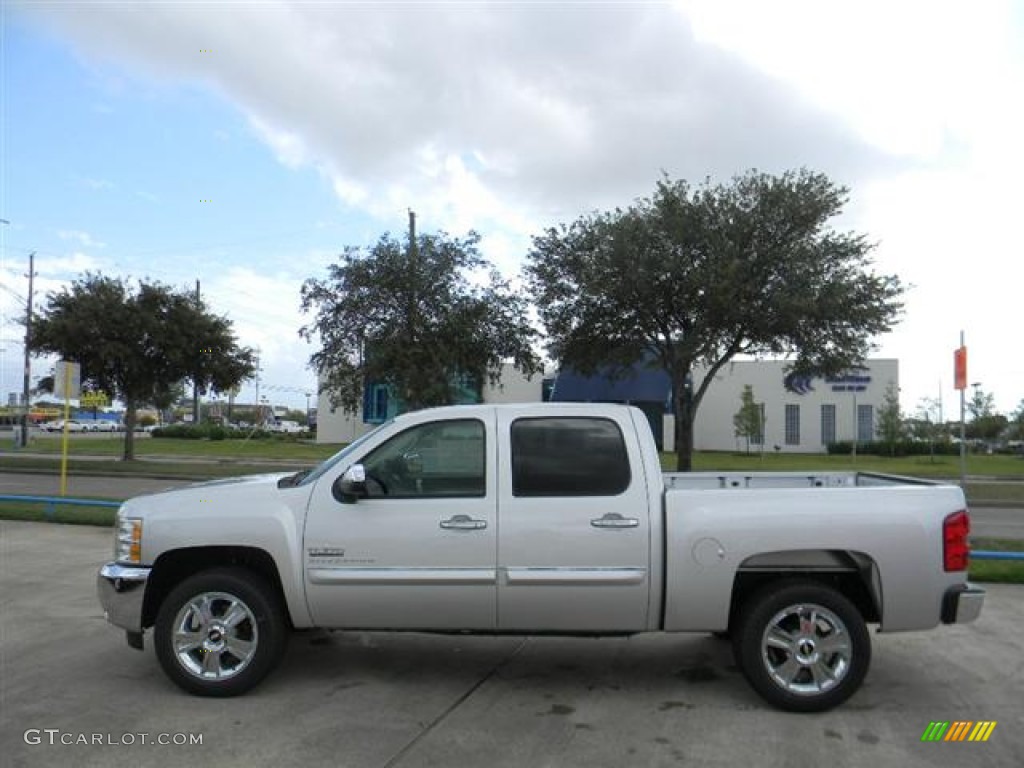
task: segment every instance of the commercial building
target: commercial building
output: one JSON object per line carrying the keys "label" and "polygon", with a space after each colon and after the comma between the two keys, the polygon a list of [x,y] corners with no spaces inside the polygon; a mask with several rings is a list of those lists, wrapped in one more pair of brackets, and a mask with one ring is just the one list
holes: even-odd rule
{"label": "commercial building", "polygon": [[[719,451],[746,450],[746,439],[735,435],[734,416],[739,411],[744,387],[749,385],[761,414],[762,434],[752,436],[751,450],[812,453],[824,452],[830,443],[854,440],[865,442],[875,439],[878,417],[890,385],[898,391],[898,360],[873,358],[856,370],[840,377],[800,377],[787,373],[788,361],[735,361],[720,369],[699,407],[695,427],[696,450]],[[644,410],[662,450],[674,450],[673,400],[670,381],[663,372],[639,367],[629,376],[613,380],[600,376],[584,376],[571,371],[528,379],[508,365],[498,386],[485,385],[481,393],[466,391],[465,402],[536,402],[541,400],[630,403]],[[330,409],[326,395],[320,395],[318,441],[328,443],[350,442],[399,410],[385,388],[371,384],[365,393],[363,408],[356,415]],[[695,379],[700,381],[704,374],[697,370]]]}

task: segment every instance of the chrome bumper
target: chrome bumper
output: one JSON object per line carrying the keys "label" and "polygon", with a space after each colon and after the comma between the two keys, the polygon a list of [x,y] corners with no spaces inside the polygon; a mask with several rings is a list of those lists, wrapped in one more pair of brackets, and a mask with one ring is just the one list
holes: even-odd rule
{"label": "chrome bumper", "polygon": [[942,612],[942,623],[969,623],[977,619],[982,609],[986,591],[969,583],[955,586],[949,589],[944,596]]}
{"label": "chrome bumper", "polygon": [[99,600],[107,621],[132,633],[142,633],[142,615],[145,586],[151,571],[150,567],[126,566],[115,563],[108,563],[101,568],[97,577],[97,588]]}

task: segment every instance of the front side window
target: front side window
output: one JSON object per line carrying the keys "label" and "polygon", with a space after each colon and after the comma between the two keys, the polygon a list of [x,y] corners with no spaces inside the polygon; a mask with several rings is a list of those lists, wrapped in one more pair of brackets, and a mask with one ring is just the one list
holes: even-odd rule
{"label": "front side window", "polygon": [[623,493],[630,485],[630,468],[623,435],[617,424],[609,419],[569,417],[519,418],[511,426],[512,492],[518,497],[557,496],[611,496]]}
{"label": "front side window", "polygon": [[485,450],[485,431],[483,423],[474,419],[423,423],[403,431],[372,451],[362,462],[366,472],[368,497],[410,498],[429,497],[470,497],[486,495]]}

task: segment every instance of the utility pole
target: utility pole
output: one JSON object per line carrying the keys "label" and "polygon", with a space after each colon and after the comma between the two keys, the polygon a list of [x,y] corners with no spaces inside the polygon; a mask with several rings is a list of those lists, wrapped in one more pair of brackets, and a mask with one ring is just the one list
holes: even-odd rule
{"label": "utility pole", "polygon": [[255,393],[256,415],[254,427],[262,427],[262,407],[260,404],[260,356],[261,350],[257,346],[255,360]]}
{"label": "utility pole", "polygon": [[31,252],[29,256],[28,288],[24,350],[23,408],[21,423],[21,431],[20,444],[23,448],[28,446],[29,414],[30,390],[31,358],[30,353],[33,307],[34,275],[34,260],[35,252]]}
{"label": "utility pole", "polygon": [[[197,361],[197,365],[193,379],[193,425],[198,427],[200,420],[198,385],[199,373],[202,367],[201,354],[202,356],[201,347],[196,349]],[[200,282],[198,278],[196,281],[196,304],[197,312],[201,310],[201,303]]]}

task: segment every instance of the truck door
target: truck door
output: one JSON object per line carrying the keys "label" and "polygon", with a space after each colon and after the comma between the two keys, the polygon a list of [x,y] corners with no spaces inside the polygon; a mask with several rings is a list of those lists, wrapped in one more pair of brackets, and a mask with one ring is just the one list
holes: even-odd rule
{"label": "truck door", "polygon": [[466,418],[419,423],[395,434],[360,459],[366,471],[366,497],[347,503],[336,498],[333,476],[321,478],[313,492],[306,527],[304,552],[307,598],[314,621],[320,626],[409,629],[464,629],[493,630],[496,625],[496,502],[493,453],[494,421],[492,410],[488,418]]}
{"label": "truck door", "polygon": [[500,533],[498,551],[498,624],[500,631],[633,631],[646,629],[650,586],[650,519],[645,479],[636,441],[623,438],[635,428],[624,413],[621,417],[516,415],[498,410],[498,433],[501,437],[499,508]]}

